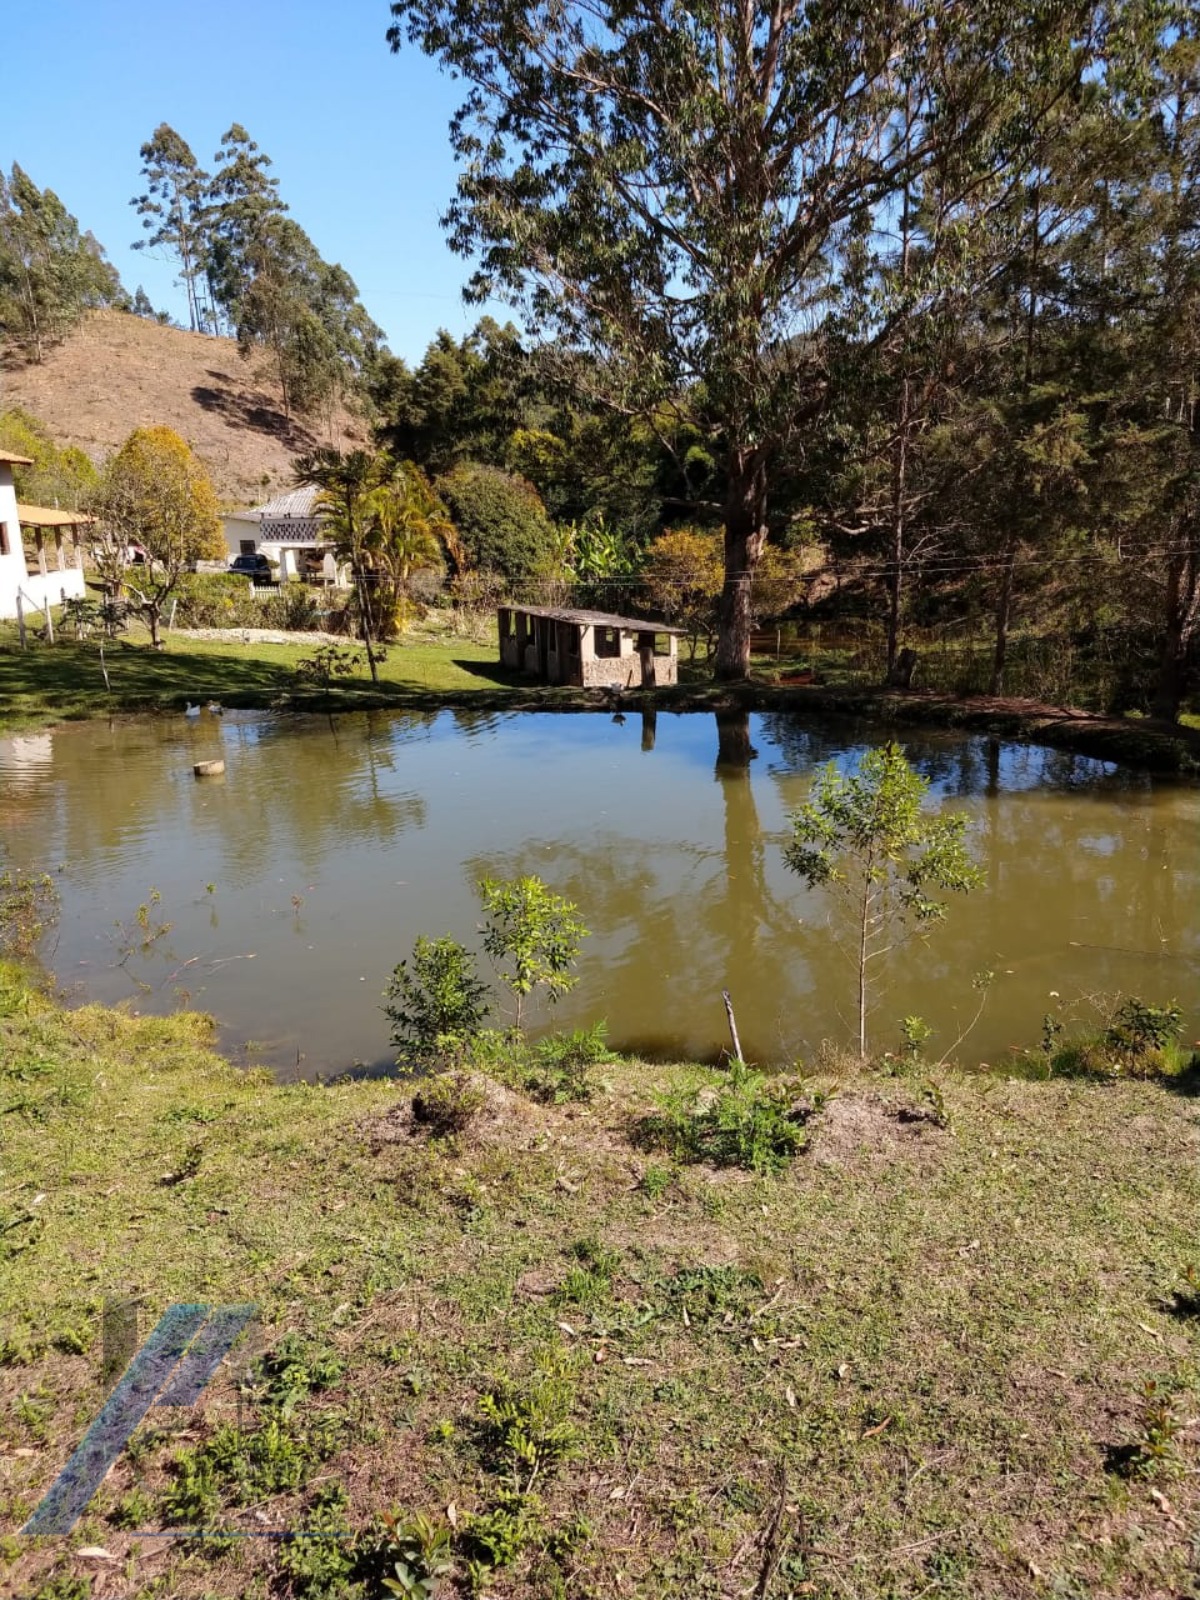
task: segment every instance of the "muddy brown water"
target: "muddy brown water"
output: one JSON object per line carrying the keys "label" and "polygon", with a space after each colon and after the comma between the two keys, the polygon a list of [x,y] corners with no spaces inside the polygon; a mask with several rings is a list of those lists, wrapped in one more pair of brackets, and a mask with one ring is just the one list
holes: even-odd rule
{"label": "muddy brown water", "polygon": [[[712,713],[613,718],[605,714],[372,713],[339,717],[204,714],[86,723],[0,741],[0,841],[14,861],[54,873],[63,911],[42,955],[67,993],[161,1013],[186,1002],[217,1017],[222,1045],[236,1060],[266,1061],[284,1078],[383,1066],[391,1059],[381,991],[419,932],[478,941],[478,878],[535,873],[576,902],[589,928],[576,989],[536,1025],[572,1028],[603,1016],[614,1045],[664,1058],[713,1058],[727,1041],[722,988],[731,990],[747,1057],[773,1065],[810,1057],[821,1039],[850,1040],[854,976],[828,894],[808,891],[783,865],[788,812],[803,800],[821,763],[849,764],[888,733],[870,725],[766,713],[719,723]],[[987,888],[952,904],[949,920],[890,959],[872,1017],[873,1043],[898,1049],[900,1018],[917,1013],[933,1026],[932,1055],[949,1048],[977,1010],[973,974],[996,973],[983,1015],[956,1055],[995,1066],[1038,1038],[1046,1011],[1091,1019],[1093,999],[1120,991],[1184,1005],[1189,1040],[1200,1031],[1200,790],[1067,753],[925,730],[902,737],[908,756],[931,782],[933,799],[969,813],[971,847],[987,871]],[[224,759],[224,777],[197,781],[195,762]]]}

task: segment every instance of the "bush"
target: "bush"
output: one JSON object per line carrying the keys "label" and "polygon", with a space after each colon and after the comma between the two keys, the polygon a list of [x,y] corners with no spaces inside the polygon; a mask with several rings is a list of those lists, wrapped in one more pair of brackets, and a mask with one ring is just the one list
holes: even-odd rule
{"label": "bush", "polygon": [[393,1025],[391,1041],[398,1052],[398,1064],[409,1069],[459,1058],[480,1033],[489,1011],[486,986],[478,978],[475,957],[450,936],[434,939],[421,935],[415,941],[410,964],[402,960],[395,969],[386,993],[389,1004],[383,1008]]}
{"label": "bush", "polygon": [[436,491],[447,506],[469,560],[477,568],[498,571],[511,583],[526,582],[550,566],[553,550],[553,530],[542,501],[533,486],[525,480],[489,466],[467,462],[437,480]]}
{"label": "bush", "polygon": [[665,1097],[662,1113],[644,1118],[637,1129],[642,1144],[670,1151],[679,1160],[768,1173],[783,1169],[809,1142],[805,1124],[821,1107],[824,1100],[798,1101],[793,1079],[769,1079],[738,1062],[733,1062],[722,1088],[706,1088],[698,1094],[678,1094]]}
{"label": "bush", "polygon": [[320,619],[317,597],[307,585],[297,582],[291,582],[268,594],[265,599],[251,602],[258,608],[258,626],[298,632],[311,631],[318,628]]}
{"label": "bush", "polygon": [[484,1105],[486,1097],[483,1088],[462,1072],[433,1077],[412,1097],[413,1120],[424,1125],[432,1136],[450,1138],[464,1132]]}
{"label": "bush", "polygon": [[176,626],[188,628],[215,628],[258,625],[259,603],[250,595],[248,580],[235,574],[186,574],[180,579],[177,591]]}
{"label": "bush", "polygon": [[1157,1007],[1146,1004],[1136,997],[1130,997],[1118,1007],[1104,1035],[1104,1044],[1126,1071],[1135,1072],[1146,1065],[1178,1038],[1182,1030],[1182,1015],[1178,1006],[1173,1003],[1166,1007]]}
{"label": "bush", "polygon": [[327,691],[337,678],[346,678],[352,676],[367,664],[364,653],[351,647],[333,644],[324,644],[316,647],[312,656],[303,658],[297,662],[294,671],[298,682]]}
{"label": "bush", "polygon": [[576,1030],[568,1034],[551,1036],[540,1041],[535,1048],[533,1062],[527,1073],[524,1086],[536,1099],[555,1104],[571,1101],[586,1101],[591,1098],[592,1088],[589,1075],[593,1067],[614,1061],[616,1057],[608,1047],[606,1039],[606,1024],[602,1019],[591,1028]]}

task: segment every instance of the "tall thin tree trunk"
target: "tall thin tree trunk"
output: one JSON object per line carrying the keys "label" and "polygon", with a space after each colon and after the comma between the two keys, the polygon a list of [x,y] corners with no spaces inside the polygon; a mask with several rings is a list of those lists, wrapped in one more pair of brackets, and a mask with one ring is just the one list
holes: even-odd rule
{"label": "tall thin tree trunk", "polygon": [[1005,561],[996,611],[996,625],[993,663],[989,693],[996,696],[1002,692],[1006,661],[1008,636],[1011,619],[1015,573],[1016,547],[1010,544],[1005,553]]}
{"label": "tall thin tree trunk", "polygon": [[752,578],[766,540],[766,464],[753,452],[735,452],[726,499],[725,543],[725,578],[718,609],[718,640],[715,661],[716,677],[728,681],[745,679],[748,674],[751,644],[752,606]]}
{"label": "tall thin tree trunk", "polygon": [[1177,720],[1188,685],[1189,661],[1193,638],[1200,618],[1200,538],[1193,538],[1190,547],[1171,556],[1168,563],[1163,638],[1158,678],[1152,709],[1154,715],[1173,722]]}
{"label": "tall thin tree trunk", "polygon": [[354,572],[356,588],[358,594],[360,613],[360,622],[373,685],[378,685],[378,667],[373,647],[371,619],[367,603],[361,568],[356,556],[354,564]]}
{"label": "tall thin tree trunk", "polygon": [[906,500],[910,391],[910,380],[907,373],[902,380],[901,413],[894,457],[893,476],[891,554],[887,640],[887,676],[890,681],[895,668],[898,654],[903,590],[903,570],[906,528]]}

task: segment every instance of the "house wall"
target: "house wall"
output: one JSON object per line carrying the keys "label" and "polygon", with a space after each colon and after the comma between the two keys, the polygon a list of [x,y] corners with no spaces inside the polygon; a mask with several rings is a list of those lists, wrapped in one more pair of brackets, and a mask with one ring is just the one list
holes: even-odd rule
{"label": "house wall", "polygon": [[250,519],[231,514],[223,519],[225,540],[231,558],[243,553],[243,542],[249,543],[254,551],[258,549],[259,525],[257,519]]}
{"label": "house wall", "polygon": [[16,496],[11,465],[0,462],[0,526],[3,532],[0,542],[0,618],[11,619],[18,616],[18,592],[26,615],[43,608],[47,599],[55,607],[65,599],[82,598],[86,592],[82,566],[67,566],[60,570],[56,569],[53,535],[48,535],[48,569],[46,574],[30,575],[17,511]]}
{"label": "house wall", "polygon": [[0,618],[16,617],[16,592],[26,582],[26,562],[16,508],[16,498],[11,464],[0,463]]}

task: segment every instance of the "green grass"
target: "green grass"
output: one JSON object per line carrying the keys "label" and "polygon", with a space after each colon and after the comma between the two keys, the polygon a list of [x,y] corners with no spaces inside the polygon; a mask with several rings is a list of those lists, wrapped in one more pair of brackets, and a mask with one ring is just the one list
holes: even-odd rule
{"label": "green grass", "polygon": [[155,651],[137,634],[107,646],[105,654],[111,688],[106,690],[97,642],[61,639],[52,647],[35,641],[22,653],[12,625],[0,625],[0,726],[16,727],[34,722],[101,715],[114,711],[176,709],[191,701],[215,699],[228,706],[267,706],[282,699],[301,706],[329,704],[339,709],[418,696],[494,692],[511,681],[497,667],[495,646],[475,641],[416,633],[388,646],[377,689],[371,682],[365,661],[356,676],[338,681],[327,697],[296,684],[295,664],[314,653],[311,644],[228,643],[168,636],[164,651]]}
{"label": "green grass", "polygon": [[[497,1596],[812,1595],[829,1599],[1187,1594],[1200,1501],[1196,1312],[1197,1100],[1164,1082],[1020,1081],[938,1072],[948,1128],[929,1118],[915,1083],[846,1072],[790,1165],[762,1174],[646,1159],[632,1139],[639,1118],[721,1079],[707,1068],[616,1062],[597,1068],[591,1099],[554,1106],[485,1081],[486,1105],[453,1141],[433,1137],[409,1115],[412,1088],[386,1082],[281,1087],[215,1057],[202,1018],[141,1019],[93,1007],[65,1013],[8,970],[0,980],[0,1333],[5,1527],[19,1527],[101,1405],[99,1326],[104,1299],[144,1295],[143,1332],[172,1300],[259,1301],[266,1355],[240,1408],[230,1376],[217,1379],[196,1413],[152,1412],[69,1541],[5,1541],[7,1592],[32,1595],[96,1570],[71,1549],[102,1544],[130,1593],[149,1596],[371,1595],[383,1512],[450,1530],[455,1574]],[[272,1541],[164,1545],[129,1530],[163,1524],[172,1506],[232,1529],[333,1522],[358,1533],[344,1560]]]}

